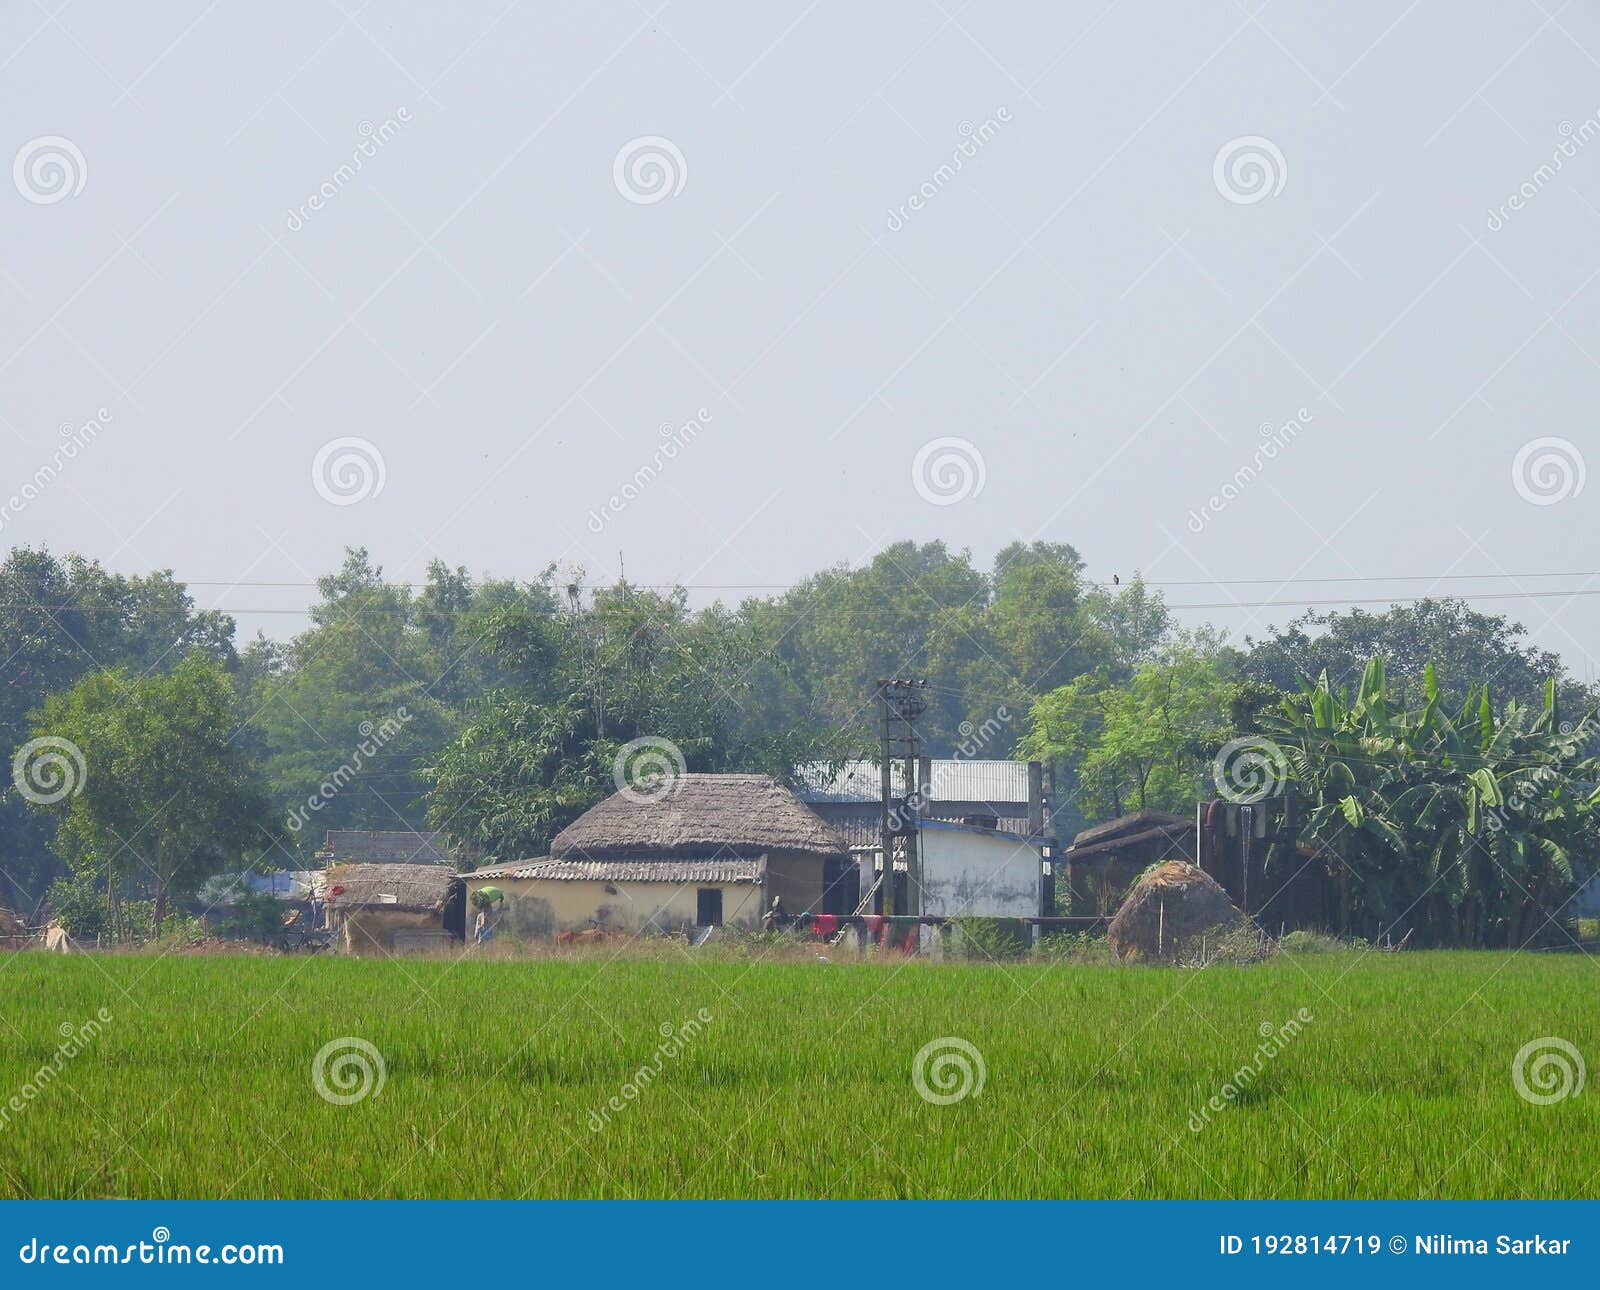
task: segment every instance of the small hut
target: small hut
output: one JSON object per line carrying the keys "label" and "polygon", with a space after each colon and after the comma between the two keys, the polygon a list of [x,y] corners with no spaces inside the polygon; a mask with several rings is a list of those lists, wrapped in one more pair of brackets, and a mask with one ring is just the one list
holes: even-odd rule
{"label": "small hut", "polygon": [[1241,925],[1245,919],[1220,885],[1193,864],[1175,860],[1159,864],[1136,883],[1108,928],[1107,939],[1119,958],[1171,963],[1199,949],[1203,937],[1220,935]]}
{"label": "small hut", "polygon": [[666,791],[654,797],[619,792],[596,805],[553,839],[550,856],[485,868],[463,876],[470,892],[491,884],[505,895],[499,930],[514,937],[542,938],[591,929],[635,933],[663,933],[725,925],[755,928],[775,897],[788,915],[822,911],[827,874],[848,860],[846,841],[787,788],[766,775],[689,773],[677,777]]}
{"label": "small hut", "polygon": [[447,866],[403,863],[338,865],[323,872],[320,889],[326,904],[329,926],[342,933],[346,951],[353,954],[370,953],[401,954],[443,948],[461,937],[465,918],[464,891],[456,873]]}
{"label": "small hut", "polygon": [[1065,853],[1073,913],[1104,916],[1117,908],[1135,880],[1153,863],[1173,858],[1197,862],[1194,821],[1167,812],[1147,809],[1124,815],[1079,832]]}

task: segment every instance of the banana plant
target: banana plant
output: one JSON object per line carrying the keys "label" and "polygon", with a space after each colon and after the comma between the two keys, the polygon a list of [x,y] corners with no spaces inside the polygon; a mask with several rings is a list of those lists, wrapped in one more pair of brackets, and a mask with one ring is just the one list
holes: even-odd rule
{"label": "banana plant", "polygon": [[1512,701],[1497,711],[1488,684],[1474,688],[1455,713],[1446,711],[1433,667],[1426,668],[1422,707],[1408,711],[1393,705],[1382,658],[1369,661],[1355,695],[1332,687],[1325,673],[1263,720],[1263,732],[1281,747],[1293,791],[1306,803],[1303,835],[1327,860],[1340,891],[1341,929],[1369,936],[1414,931],[1421,944],[1519,945],[1554,931],[1559,911],[1600,866],[1600,763],[1587,752],[1600,723],[1594,711],[1572,725],[1562,721],[1552,680],[1537,714]]}

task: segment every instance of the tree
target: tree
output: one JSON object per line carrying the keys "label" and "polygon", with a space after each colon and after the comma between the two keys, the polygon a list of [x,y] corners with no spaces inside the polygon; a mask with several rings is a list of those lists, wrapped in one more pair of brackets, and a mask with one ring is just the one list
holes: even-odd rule
{"label": "tree", "polygon": [[1205,792],[1205,776],[1213,751],[1231,736],[1244,687],[1226,676],[1221,660],[1192,646],[1173,647],[1160,661],[1141,664],[1121,685],[1102,672],[1081,677],[1040,697],[1031,708],[1028,732],[1019,745],[1024,756],[1050,761],[1076,776],[1082,810],[1089,816],[1115,816],[1146,808],[1188,812]]}
{"label": "tree", "polygon": [[[100,564],[75,555],[59,558],[42,549],[16,547],[0,563],[0,747],[11,753],[29,739],[30,718],[49,695],[62,691],[92,670],[121,665],[139,673],[169,671],[194,648],[226,667],[233,666],[232,619],[215,612],[197,612],[185,589],[166,570],[135,579],[107,572]],[[50,848],[55,822],[47,815],[32,810],[6,779],[0,781],[0,835],[6,842],[0,875],[0,901],[32,907],[61,868]]]}
{"label": "tree", "polygon": [[418,829],[426,823],[423,770],[458,731],[469,703],[506,679],[489,642],[500,615],[519,609],[529,616],[553,615],[555,602],[547,583],[474,582],[466,570],[432,562],[422,591],[387,582],[364,548],[351,548],[338,571],[318,580],[319,600],[310,610],[313,626],[285,645],[260,639],[243,654],[244,706],[250,727],[244,737],[262,761],[273,801],[290,825],[285,839],[296,854],[285,859],[304,864],[329,828]]}
{"label": "tree", "polygon": [[[190,896],[206,877],[271,843],[266,798],[247,759],[234,740],[234,694],[226,672],[196,649],[167,674],[137,677],[122,668],[93,672],[45,703],[32,728],[42,756],[53,750],[64,759],[54,769],[68,780],[45,780],[40,809],[56,813],[60,823],[53,845],[77,875],[103,883],[116,911],[127,896],[147,893],[154,902],[154,929],[158,935],[170,902]],[[118,913],[118,932],[126,933]]]}
{"label": "tree", "polygon": [[[1424,675],[1431,664],[1448,683],[1491,685],[1496,692],[1536,709],[1542,702],[1547,681],[1554,677],[1563,707],[1575,712],[1595,702],[1596,696],[1570,677],[1558,655],[1523,643],[1524,627],[1500,615],[1479,613],[1459,599],[1426,599],[1375,614],[1358,608],[1342,613],[1308,611],[1262,641],[1248,640],[1247,674],[1291,694],[1326,673],[1334,686],[1355,686],[1371,658],[1383,658],[1391,698],[1401,704],[1419,706],[1424,702]],[[1467,689],[1444,690],[1445,701],[1457,705],[1466,698]]]}
{"label": "tree", "polygon": [[1432,666],[1424,667],[1422,706],[1408,710],[1393,702],[1384,659],[1369,660],[1353,700],[1325,674],[1261,724],[1296,793],[1309,807],[1301,832],[1327,860],[1340,895],[1342,929],[1369,936],[1415,928],[1420,943],[1518,946],[1543,931],[1600,860],[1596,826],[1600,797],[1593,788],[1600,766],[1584,749],[1597,730],[1593,709],[1573,723],[1564,722],[1553,678],[1536,713],[1513,699],[1497,711],[1487,686],[1471,688],[1459,706],[1449,705]]}
{"label": "tree", "polygon": [[763,659],[760,639],[745,619],[716,607],[691,614],[683,588],[657,594],[620,582],[593,595],[590,604],[555,617],[514,607],[494,615],[485,637],[507,684],[466,705],[467,719],[430,768],[429,821],[469,850],[491,858],[513,859],[542,854],[558,831],[615,787],[619,755],[638,740],[661,741],[678,771],[761,771],[785,778],[801,761],[838,759],[840,751],[823,728],[802,724],[774,730],[767,721],[752,720],[751,677]]}

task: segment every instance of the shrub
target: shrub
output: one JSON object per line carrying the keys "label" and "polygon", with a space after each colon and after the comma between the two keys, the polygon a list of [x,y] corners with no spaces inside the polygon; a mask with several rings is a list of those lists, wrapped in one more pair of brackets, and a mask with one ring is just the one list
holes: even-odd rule
{"label": "shrub", "polygon": [[111,906],[104,893],[98,890],[85,880],[59,879],[49,888],[48,901],[52,915],[75,939],[91,939],[111,930]]}

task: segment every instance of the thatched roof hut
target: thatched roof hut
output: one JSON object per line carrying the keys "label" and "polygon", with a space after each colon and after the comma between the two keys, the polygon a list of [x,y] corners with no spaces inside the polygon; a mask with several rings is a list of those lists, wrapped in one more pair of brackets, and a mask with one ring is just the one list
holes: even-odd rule
{"label": "thatched roof hut", "polygon": [[442,947],[465,934],[465,892],[459,876],[450,866],[405,863],[337,865],[321,873],[318,893],[326,900],[330,926],[342,931],[347,952],[404,953]]}
{"label": "thatched roof hut", "polygon": [[331,910],[350,910],[364,908],[379,908],[401,912],[435,912],[443,909],[457,875],[447,866],[404,863],[338,865],[324,871],[322,892]]}
{"label": "thatched roof hut", "polygon": [[1107,930],[1108,941],[1121,959],[1133,958],[1172,963],[1195,949],[1203,936],[1218,934],[1240,926],[1245,919],[1219,884],[1197,867],[1181,860],[1163,862],[1144,875],[1133,887]]}
{"label": "thatched roof hut", "polygon": [[814,813],[790,790],[766,775],[689,773],[677,777],[668,791],[653,799],[617,793],[596,805],[554,838],[549,856],[556,860],[625,860],[629,859],[754,858],[780,851],[838,858],[847,855],[846,839]]}

